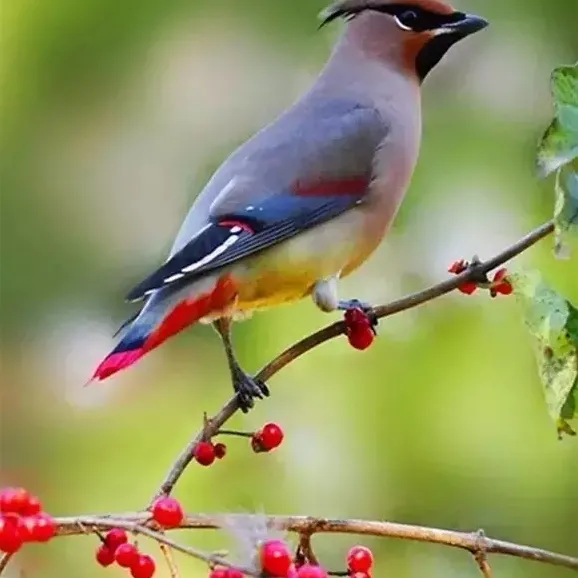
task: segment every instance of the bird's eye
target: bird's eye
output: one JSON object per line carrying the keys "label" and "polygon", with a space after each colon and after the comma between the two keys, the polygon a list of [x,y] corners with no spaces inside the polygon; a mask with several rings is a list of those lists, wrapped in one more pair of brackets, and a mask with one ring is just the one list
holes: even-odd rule
{"label": "bird's eye", "polygon": [[399,27],[403,29],[408,31],[412,30],[418,19],[418,14],[413,10],[407,10],[402,13],[395,16],[395,20]]}

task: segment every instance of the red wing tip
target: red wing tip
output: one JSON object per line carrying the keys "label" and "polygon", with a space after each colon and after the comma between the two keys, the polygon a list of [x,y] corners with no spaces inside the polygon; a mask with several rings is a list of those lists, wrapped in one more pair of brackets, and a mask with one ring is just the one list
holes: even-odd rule
{"label": "red wing tip", "polygon": [[111,354],[99,365],[90,379],[85,385],[86,387],[95,381],[101,381],[107,378],[117,372],[128,367],[137,361],[145,352],[141,349],[115,353]]}

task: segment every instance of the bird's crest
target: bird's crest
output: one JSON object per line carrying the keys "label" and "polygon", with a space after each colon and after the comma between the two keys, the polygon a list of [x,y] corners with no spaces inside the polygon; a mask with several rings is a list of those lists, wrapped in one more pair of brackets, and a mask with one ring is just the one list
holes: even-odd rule
{"label": "bird's crest", "polygon": [[400,11],[411,9],[415,9],[441,15],[448,15],[453,13],[454,9],[449,5],[438,0],[412,0],[408,1],[382,0],[340,0],[332,4],[323,10],[319,16],[321,20],[320,27],[340,17],[349,20],[361,13],[367,10],[372,10],[391,14],[393,15]]}

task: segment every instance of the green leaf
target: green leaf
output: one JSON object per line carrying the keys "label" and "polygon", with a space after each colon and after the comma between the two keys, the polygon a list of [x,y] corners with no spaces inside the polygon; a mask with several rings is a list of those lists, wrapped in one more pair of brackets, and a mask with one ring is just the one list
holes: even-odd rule
{"label": "green leaf", "polygon": [[561,168],[556,172],[555,191],[556,198],[554,214],[555,232],[555,253],[558,258],[567,258],[569,254],[565,240],[566,234],[573,228],[578,227],[578,161],[574,160],[572,163]]}
{"label": "green leaf", "polygon": [[559,258],[569,257],[565,236],[572,229],[578,227],[578,63],[572,66],[562,66],[553,70],[551,77],[551,89],[556,116],[543,136],[538,148],[537,163],[539,171],[544,177],[556,171],[554,220],[555,228],[555,255]]}
{"label": "green leaf", "polygon": [[513,285],[515,294],[522,306],[526,325],[534,338],[539,375],[543,386],[548,411],[555,422],[559,437],[563,434],[576,435],[568,421],[578,418],[578,310],[566,299],[548,286],[537,272],[508,274],[508,279]]}
{"label": "green leaf", "polygon": [[572,66],[562,66],[553,70],[551,77],[551,90],[554,103],[555,117],[543,137],[538,147],[537,164],[541,175],[545,177],[578,157],[578,63]]}

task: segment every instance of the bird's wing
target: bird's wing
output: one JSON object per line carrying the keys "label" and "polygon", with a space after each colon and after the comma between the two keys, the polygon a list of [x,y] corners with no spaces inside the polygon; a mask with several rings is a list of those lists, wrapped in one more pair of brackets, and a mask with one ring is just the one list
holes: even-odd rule
{"label": "bird's wing", "polygon": [[300,125],[283,127],[283,118],[277,125],[271,125],[271,133],[259,147],[249,141],[249,151],[243,158],[242,149],[237,153],[236,163],[239,170],[228,170],[232,176],[211,204],[207,224],[167,260],[164,264],[129,293],[126,299],[136,301],[163,287],[186,282],[263,250],[333,218],[362,202],[372,176],[372,165],[375,151],[387,133],[380,116],[373,108],[349,106],[345,111],[335,107],[328,111],[304,116]]}

